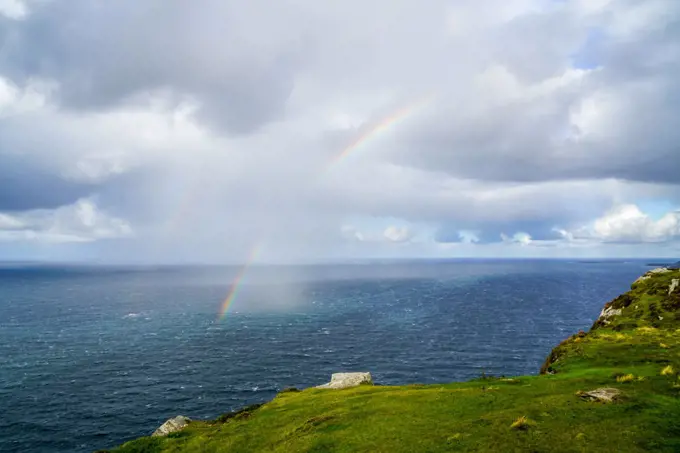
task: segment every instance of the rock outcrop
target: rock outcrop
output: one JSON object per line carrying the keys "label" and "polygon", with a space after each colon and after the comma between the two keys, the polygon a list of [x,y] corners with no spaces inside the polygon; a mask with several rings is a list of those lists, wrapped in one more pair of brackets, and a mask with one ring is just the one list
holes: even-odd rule
{"label": "rock outcrop", "polygon": [[315,388],[332,389],[341,389],[359,386],[360,385],[373,385],[371,374],[368,372],[355,372],[351,373],[336,373],[332,374],[331,381],[326,384],[318,386]]}
{"label": "rock outcrop", "polygon": [[668,294],[671,295],[680,285],[680,279],[674,279],[671,281],[671,285],[670,285]]}
{"label": "rock outcrop", "polygon": [[603,309],[600,314],[598,320],[602,325],[606,325],[610,322],[610,318],[621,314],[623,309],[618,309],[610,306]]}
{"label": "rock outcrop", "polygon": [[610,403],[614,401],[620,397],[621,391],[615,388],[599,388],[594,390],[586,392],[579,392],[578,396],[588,401],[595,401],[599,402]]}
{"label": "rock outcrop", "polygon": [[647,272],[636,280],[635,280],[634,284],[647,280],[656,274],[663,273],[671,272],[671,269],[663,267],[659,268],[653,269]]}
{"label": "rock outcrop", "polygon": [[169,434],[180,430],[186,427],[191,421],[188,417],[182,416],[180,415],[175,417],[168,420],[159,427],[151,436],[165,436]]}

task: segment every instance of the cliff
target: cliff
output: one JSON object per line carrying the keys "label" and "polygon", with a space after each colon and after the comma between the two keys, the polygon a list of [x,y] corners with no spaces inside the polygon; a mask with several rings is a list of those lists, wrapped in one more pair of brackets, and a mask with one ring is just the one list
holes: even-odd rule
{"label": "cliff", "polygon": [[510,378],[484,378],[468,382],[434,385],[382,386],[366,385],[340,390],[318,388],[282,392],[269,403],[225,415],[213,421],[191,421],[184,429],[162,437],[146,437],[124,444],[112,452],[418,452],[463,451],[506,452],[605,452],[680,451],[680,271],[676,269],[652,270],[633,283],[630,291],[607,303],[589,332],[580,332],[565,340],[550,353],[539,375]]}

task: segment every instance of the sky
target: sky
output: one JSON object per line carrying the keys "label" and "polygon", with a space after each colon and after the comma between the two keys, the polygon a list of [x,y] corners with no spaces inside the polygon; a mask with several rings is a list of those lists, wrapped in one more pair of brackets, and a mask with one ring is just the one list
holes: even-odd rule
{"label": "sky", "polygon": [[206,0],[200,4],[178,0],[0,0],[0,260],[36,260],[114,263],[239,263],[254,255],[263,262],[314,262],[376,258],[538,257],[680,257],[680,2],[673,0],[456,0],[419,2],[399,0],[294,0],[268,1]]}

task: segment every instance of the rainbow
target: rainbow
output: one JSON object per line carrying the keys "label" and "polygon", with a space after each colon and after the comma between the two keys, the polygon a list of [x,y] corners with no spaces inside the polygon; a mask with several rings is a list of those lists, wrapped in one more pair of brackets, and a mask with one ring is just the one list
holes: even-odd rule
{"label": "rainbow", "polygon": [[[410,104],[399,109],[381,120],[357,138],[341,152],[331,160],[327,167],[327,170],[344,160],[372,138],[377,136],[386,131],[401,120],[405,119],[432,101],[435,93],[431,93]],[[258,241],[251,250],[245,263],[232,283],[231,288],[229,293],[223,302],[219,313],[218,320],[223,320],[234,301],[244,280],[246,273],[253,263],[258,257],[263,247],[263,241]],[[187,199],[194,198],[190,195],[180,204],[183,206],[188,204]]]}
{"label": "rainbow", "polygon": [[331,168],[347,158],[372,138],[379,136],[383,132],[385,132],[398,122],[407,118],[432,101],[434,94],[429,94],[410,104],[399,109],[381,120],[363,133],[331,160],[327,168]]}
{"label": "rainbow", "polygon": [[235,299],[242,284],[247,271],[262,251],[263,245],[262,241],[258,241],[251,250],[245,263],[232,283],[231,288],[229,293],[223,302],[219,313],[218,320],[224,319],[230,307]]}

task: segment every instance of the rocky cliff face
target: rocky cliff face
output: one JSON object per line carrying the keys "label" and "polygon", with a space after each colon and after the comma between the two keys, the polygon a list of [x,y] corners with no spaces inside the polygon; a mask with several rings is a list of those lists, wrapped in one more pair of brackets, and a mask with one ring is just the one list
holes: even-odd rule
{"label": "rocky cliff face", "polygon": [[631,290],[619,296],[606,304],[588,334],[582,331],[565,340],[552,351],[540,370],[541,374],[552,373],[556,372],[554,365],[558,362],[565,351],[585,337],[596,331],[607,330],[618,332],[629,331],[640,328],[647,328],[668,330],[680,328],[680,269],[658,268],[649,271],[635,281],[631,286]]}

